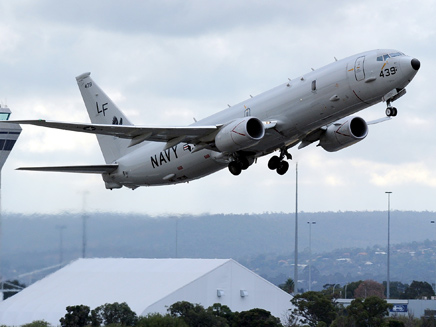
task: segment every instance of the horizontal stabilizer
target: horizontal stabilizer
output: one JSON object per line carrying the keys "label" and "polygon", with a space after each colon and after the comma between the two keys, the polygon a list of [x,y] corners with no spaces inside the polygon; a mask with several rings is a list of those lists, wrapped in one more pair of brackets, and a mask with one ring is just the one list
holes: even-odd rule
{"label": "horizontal stabilizer", "polygon": [[118,167],[118,165],[112,164],[106,165],[95,165],[73,166],[66,166],[44,167],[23,167],[17,168],[17,170],[38,171],[54,172],[73,173],[79,173],[102,174],[107,173],[109,174],[115,171]]}

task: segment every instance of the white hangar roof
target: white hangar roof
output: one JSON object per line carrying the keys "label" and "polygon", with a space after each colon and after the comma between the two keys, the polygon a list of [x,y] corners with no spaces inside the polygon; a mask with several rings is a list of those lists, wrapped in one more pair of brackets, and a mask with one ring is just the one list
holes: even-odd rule
{"label": "white hangar roof", "polygon": [[229,306],[232,311],[245,311],[254,308],[261,308],[269,311],[278,318],[282,318],[291,306],[291,296],[235,261],[231,259],[79,259],[41,280],[33,284],[14,296],[0,303],[0,324],[11,326],[29,323],[36,320],[44,320],[55,326],[59,325],[59,319],[65,316],[67,306],[84,304],[93,309],[106,303],[125,302],[138,316],[156,312],[165,314],[169,306],[178,301],[185,301],[202,304],[205,308],[217,302]]}

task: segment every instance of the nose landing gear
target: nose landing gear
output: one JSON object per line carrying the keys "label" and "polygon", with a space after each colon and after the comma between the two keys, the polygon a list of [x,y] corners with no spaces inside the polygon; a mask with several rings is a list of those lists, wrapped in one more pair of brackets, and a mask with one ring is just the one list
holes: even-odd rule
{"label": "nose landing gear", "polygon": [[387,102],[387,107],[385,112],[386,114],[386,116],[391,117],[397,116],[397,109],[391,105],[390,101]]}

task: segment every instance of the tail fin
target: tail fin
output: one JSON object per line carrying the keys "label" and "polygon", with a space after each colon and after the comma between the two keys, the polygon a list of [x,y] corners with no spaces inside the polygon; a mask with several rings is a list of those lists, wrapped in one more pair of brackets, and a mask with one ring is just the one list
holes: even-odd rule
{"label": "tail fin", "polygon": [[[89,72],[76,77],[77,82],[91,121],[94,124],[130,125],[133,125],[125,116],[105,93],[91,78]],[[113,137],[114,136],[96,135],[106,163],[110,164],[130,152],[129,148],[130,140]]]}

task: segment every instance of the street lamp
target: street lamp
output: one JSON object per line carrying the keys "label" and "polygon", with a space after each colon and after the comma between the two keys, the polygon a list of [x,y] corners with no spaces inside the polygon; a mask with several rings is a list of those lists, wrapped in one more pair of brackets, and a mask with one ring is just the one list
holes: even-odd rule
{"label": "street lamp", "polygon": [[312,255],[311,244],[311,232],[312,224],[316,224],[316,222],[311,221],[306,223],[309,224],[309,291],[311,291],[312,280],[311,277],[311,259]]}
{"label": "street lamp", "polygon": [[389,192],[385,192],[388,196],[388,236],[387,255],[387,299],[391,298],[390,297],[390,196],[392,192],[388,191]]}
{"label": "street lamp", "polygon": [[[435,281],[434,288],[435,294],[436,292],[436,283]],[[435,222],[433,219],[430,223],[434,224]]]}
{"label": "street lamp", "polygon": [[294,241],[295,239],[294,252],[294,294],[298,294],[298,161],[296,164],[296,183],[295,204],[295,234]]}

